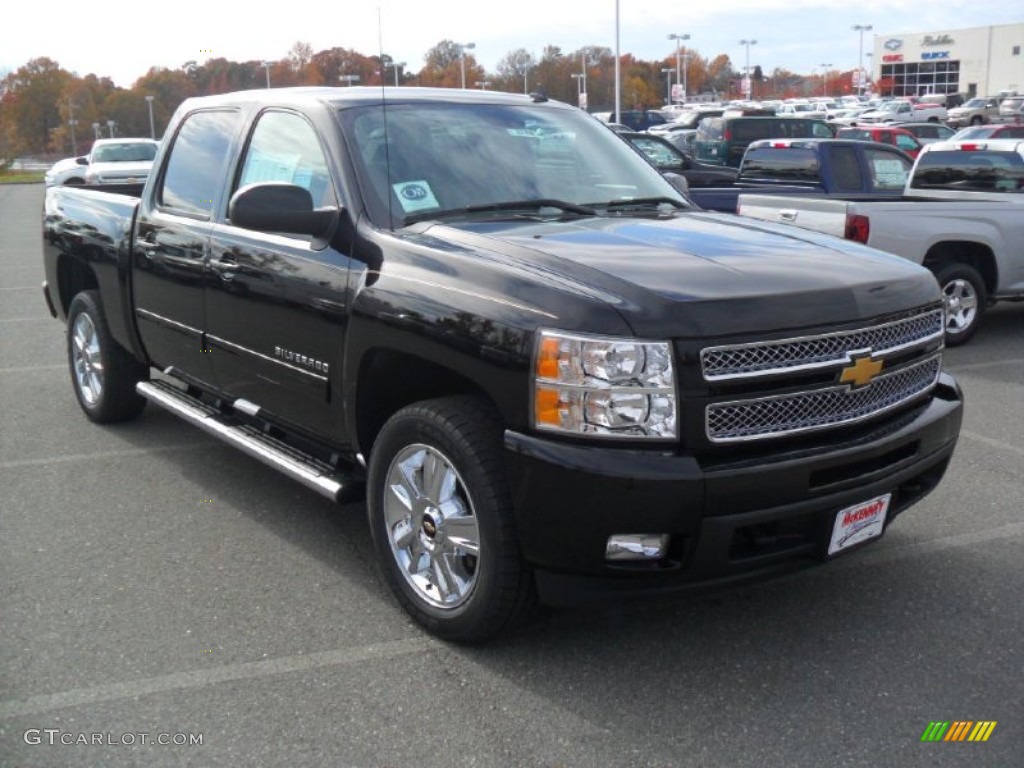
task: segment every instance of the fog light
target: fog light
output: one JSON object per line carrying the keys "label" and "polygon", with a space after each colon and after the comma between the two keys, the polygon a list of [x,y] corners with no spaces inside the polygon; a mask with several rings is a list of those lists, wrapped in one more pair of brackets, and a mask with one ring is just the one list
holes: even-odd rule
{"label": "fog light", "polygon": [[606,547],[606,561],[648,561],[664,558],[670,538],[668,534],[620,534],[609,537]]}

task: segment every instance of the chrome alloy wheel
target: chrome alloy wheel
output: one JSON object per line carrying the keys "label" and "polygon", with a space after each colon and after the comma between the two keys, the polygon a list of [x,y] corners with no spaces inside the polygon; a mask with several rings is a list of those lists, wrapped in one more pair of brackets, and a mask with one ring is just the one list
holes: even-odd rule
{"label": "chrome alloy wheel", "polygon": [[99,340],[95,325],[88,313],[82,312],[76,316],[71,332],[72,336],[72,362],[77,385],[83,399],[90,405],[95,405],[103,394],[104,380],[104,371]]}
{"label": "chrome alloy wheel", "polygon": [[456,609],[469,599],[477,582],[480,536],[477,518],[465,485],[452,463],[436,449],[422,444],[412,444],[399,451],[388,468],[383,507],[391,551],[404,578],[420,598],[436,608]]}
{"label": "chrome alloy wheel", "polygon": [[974,287],[967,279],[957,278],[950,281],[943,286],[946,304],[946,321],[947,333],[955,335],[963,332],[973,324],[977,315],[979,303],[979,298]]}

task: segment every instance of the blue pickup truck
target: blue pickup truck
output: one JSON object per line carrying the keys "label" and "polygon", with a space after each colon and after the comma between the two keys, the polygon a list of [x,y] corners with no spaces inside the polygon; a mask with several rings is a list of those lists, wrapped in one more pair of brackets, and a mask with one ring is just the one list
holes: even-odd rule
{"label": "blue pickup truck", "polygon": [[895,147],[878,143],[853,140],[829,139],[766,139],[752,143],[745,154],[735,184],[718,187],[691,188],[689,195],[697,205],[708,210],[736,212],[740,193],[763,192],[772,194],[830,196],[851,200],[861,200],[900,196],[913,165],[912,157]]}

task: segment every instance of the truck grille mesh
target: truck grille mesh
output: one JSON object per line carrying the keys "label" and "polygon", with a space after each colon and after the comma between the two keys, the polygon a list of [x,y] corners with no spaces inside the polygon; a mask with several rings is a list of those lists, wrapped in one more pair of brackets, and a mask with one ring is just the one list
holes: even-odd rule
{"label": "truck grille mesh", "polygon": [[706,427],[708,438],[716,444],[788,435],[853,423],[895,408],[930,390],[936,384],[941,368],[941,356],[936,354],[913,364],[879,376],[866,386],[857,389],[842,385],[791,394],[713,404],[708,406],[706,412]]}
{"label": "truck grille mesh", "polygon": [[870,349],[874,357],[940,338],[944,332],[944,313],[940,308],[868,328],[803,338],[706,348],[700,352],[704,379],[708,381],[720,381],[827,366],[850,361],[852,352]]}

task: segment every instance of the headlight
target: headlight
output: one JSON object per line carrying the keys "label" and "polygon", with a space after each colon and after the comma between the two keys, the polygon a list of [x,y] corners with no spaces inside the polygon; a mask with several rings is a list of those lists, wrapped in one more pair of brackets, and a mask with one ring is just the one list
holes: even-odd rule
{"label": "headlight", "polygon": [[584,435],[630,439],[674,440],[678,434],[675,379],[669,343],[620,338],[604,338],[543,330],[538,335],[535,353],[533,413],[534,425],[537,429]]}

